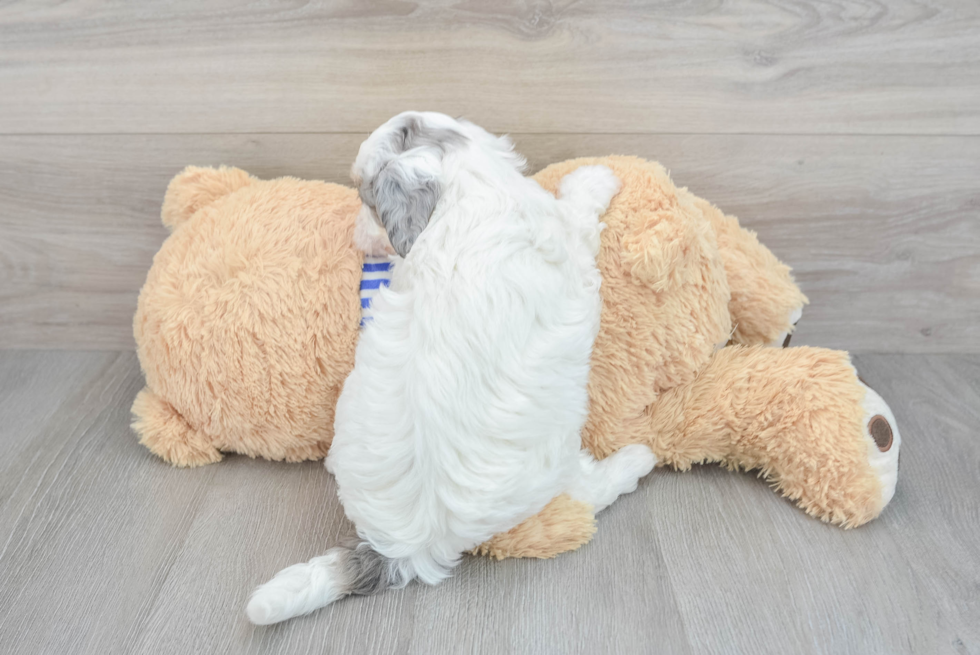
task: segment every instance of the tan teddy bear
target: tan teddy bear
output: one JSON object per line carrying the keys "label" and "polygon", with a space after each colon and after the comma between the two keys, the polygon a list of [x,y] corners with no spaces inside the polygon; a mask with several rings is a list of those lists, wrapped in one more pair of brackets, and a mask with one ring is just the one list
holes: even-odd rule
{"label": "tan teddy bear", "polygon": [[[710,204],[673,185],[662,166],[633,157],[603,157],[562,162],[542,170],[534,178],[553,193],[564,175],[581,165],[605,164],[624,182],[607,211],[598,264],[603,276],[601,326],[592,357],[589,416],[582,442],[600,458],[629,443],[648,443],[660,462],[685,471],[694,463],[717,462],[733,469],[760,470],[773,486],[815,517],[851,528],[877,516],[895,493],[900,438],[893,415],[882,399],[860,382],[846,352],[813,348],[769,348],[785,343],[806,300],[783,265],[751,233]],[[330,446],[335,402],[353,363],[360,318],[361,254],[350,245],[359,202],[356,191],[340,185],[286,178],[262,182],[237,169],[190,168],[170,182],[161,216],[172,233],[157,254],[140,296],[133,328],[147,385],[133,403],[134,428],[149,450],[177,466],[195,466],[221,460],[223,451],[292,462],[323,457]],[[596,527],[591,508],[561,495],[534,517],[476,549],[492,556],[550,557],[588,542]]]}

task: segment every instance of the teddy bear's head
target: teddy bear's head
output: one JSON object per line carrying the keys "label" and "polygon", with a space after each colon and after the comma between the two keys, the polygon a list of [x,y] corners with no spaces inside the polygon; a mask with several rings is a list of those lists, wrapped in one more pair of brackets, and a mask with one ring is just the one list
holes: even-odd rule
{"label": "teddy bear's head", "polygon": [[[161,403],[144,403],[147,412],[165,413],[169,429],[190,429],[215,448],[273,459],[298,460],[324,456],[332,437],[333,411],[342,383],[352,366],[360,309],[358,295],[362,256],[351,247],[352,229],[360,204],[355,191],[339,185],[287,178],[261,182],[239,169],[189,167],[172,180],[166,194],[161,219],[173,231],[156,256],[139,298],[134,328],[140,361],[146,376],[148,392]],[[160,421],[142,421],[141,438],[151,449]]]}

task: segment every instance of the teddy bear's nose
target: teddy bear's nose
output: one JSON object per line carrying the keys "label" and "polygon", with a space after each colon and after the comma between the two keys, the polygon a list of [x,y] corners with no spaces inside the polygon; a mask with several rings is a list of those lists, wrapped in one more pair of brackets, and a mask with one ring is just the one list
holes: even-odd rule
{"label": "teddy bear's nose", "polygon": [[868,426],[869,433],[875,442],[878,448],[882,452],[887,452],[891,447],[893,443],[893,431],[888,421],[884,416],[876,415],[870,419]]}

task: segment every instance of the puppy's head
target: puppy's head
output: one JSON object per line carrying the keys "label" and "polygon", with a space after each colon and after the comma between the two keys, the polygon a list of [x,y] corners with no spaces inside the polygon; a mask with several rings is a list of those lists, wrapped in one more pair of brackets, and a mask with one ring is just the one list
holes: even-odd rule
{"label": "puppy's head", "polygon": [[400,256],[405,257],[428,221],[442,193],[442,161],[448,150],[465,145],[466,138],[451,119],[440,114],[406,112],[393,118],[379,128],[362,143],[351,171],[352,180],[358,188],[362,203],[362,218],[375,221],[384,228],[394,249]]}
{"label": "puppy's head", "polygon": [[434,112],[405,112],[393,118],[379,128],[362,143],[351,171],[352,180],[358,188],[362,202],[362,219],[374,221],[385,229],[392,246],[400,256],[405,257],[428,222],[443,192],[446,160],[451,158],[460,166],[481,167],[486,174],[494,161],[501,162],[506,166],[523,170],[523,159],[513,153],[513,146],[509,139],[496,137],[474,124]]}

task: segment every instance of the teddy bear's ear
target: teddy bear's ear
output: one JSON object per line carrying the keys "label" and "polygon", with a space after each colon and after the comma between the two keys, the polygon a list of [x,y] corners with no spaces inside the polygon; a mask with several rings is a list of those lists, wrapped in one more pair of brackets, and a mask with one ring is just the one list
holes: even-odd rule
{"label": "teddy bear's ear", "polygon": [[194,213],[218,199],[252,183],[254,179],[241,169],[223,166],[219,168],[189,166],[171,180],[167,189],[161,211],[162,222],[172,230],[191,217]]}
{"label": "teddy bear's ear", "polygon": [[705,231],[699,221],[688,216],[675,203],[665,207],[649,208],[634,212],[622,241],[623,251],[621,256],[624,267],[629,271],[634,280],[650,287],[659,292],[665,291],[699,273],[706,257],[710,257],[711,246],[707,241]]}

